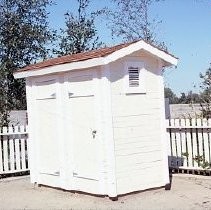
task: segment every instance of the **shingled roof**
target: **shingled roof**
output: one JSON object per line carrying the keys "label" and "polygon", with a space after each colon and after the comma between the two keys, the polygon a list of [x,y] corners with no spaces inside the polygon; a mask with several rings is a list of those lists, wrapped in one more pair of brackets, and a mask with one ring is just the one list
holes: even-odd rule
{"label": "shingled roof", "polygon": [[30,65],[18,70],[14,74],[15,78],[21,78],[40,75],[49,74],[60,72],[71,71],[69,70],[88,68],[96,66],[105,65],[127,55],[139,50],[144,50],[160,58],[165,62],[164,66],[177,65],[177,58],[174,56],[142,40],[137,40],[139,41],[135,41],[128,43],[121,44],[111,47],[107,47],[99,49],[81,53],[62,56],[56,58],[52,58],[38,63]]}
{"label": "shingled roof", "polygon": [[89,51],[80,53],[63,56],[46,60],[42,62],[35,64],[30,65],[18,70],[17,72],[27,71],[34,70],[42,69],[43,68],[62,64],[75,62],[82,61],[94,58],[104,57],[116,51],[128,46],[133,43],[135,43],[135,41],[133,42],[121,44],[111,47],[107,47]]}

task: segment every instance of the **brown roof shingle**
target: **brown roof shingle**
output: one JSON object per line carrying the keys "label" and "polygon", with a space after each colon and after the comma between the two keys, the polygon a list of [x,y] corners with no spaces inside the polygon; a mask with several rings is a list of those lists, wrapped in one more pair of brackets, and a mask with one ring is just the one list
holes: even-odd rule
{"label": "brown roof shingle", "polygon": [[[21,72],[28,71],[37,70],[48,67],[52,66],[57,65],[75,62],[82,61],[95,58],[104,57],[114,52],[130,45],[136,42],[141,41],[139,40],[131,42],[121,44],[111,47],[107,47],[99,49],[89,51],[76,54],[73,54],[49,59],[35,64],[29,65],[23,68],[18,70],[17,72]],[[169,53],[165,51],[164,52],[166,53],[176,58],[176,57]],[[151,45],[156,48],[157,48],[162,51],[164,50],[158,48],[158,47]]]}
{"label": "brown roof shingle", "polygon": [[30,65],[18,70],[17,72],[27,71],[34,70],[42,69],[43,68],[52,66],[57,65],[74,62],[82,61],[94,58],[103,57],[104,57],[116,51],[128,46],[135,42],[129,42],[131,43],[127,43],[118,45],[111,47],[107,47],[95,50],[85,52],[74,54],[63,56],[46,60],[42,62]]}

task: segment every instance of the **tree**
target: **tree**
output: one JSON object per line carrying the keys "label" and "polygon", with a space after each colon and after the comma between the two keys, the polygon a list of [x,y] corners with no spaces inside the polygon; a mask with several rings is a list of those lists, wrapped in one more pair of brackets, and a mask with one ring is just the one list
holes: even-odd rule
{"label": "tree", "polygon": [[151,7],[153,3],[160,1],[161,0],[111,0],[117,5],[117,9],[115,11],[111,11],[107,12],[108,16],[109,17],[111,21],[110,23],[112,31],[112,34],[118,36],[116,37],[121,37],[126,41],[133,41],[138,39],[142,39],[149,43],[154,44],[165,50],[167,49],[164,43],[165,42],[159,42],[156,37],[156,33],[155,32],[157,27],[161,21],[159,21],[150,17],[150,7]]}
{"label": "tree", "polygon": [[183,92],[181,94],[179,98],[170,88],[165,87],[165,98],[169,98],[169,103],[172,104],[192,104],[201,103],[201,94],[195,93],[193,91],[189,91],[187,94]]}
{"label": "tree", "polygon": [[177,104],[178,102],[178,98],[174,92],[169,88],[165,87],[164,91],[165,95],[166,96],[164,97],[169,99],[169,103],[172,104]]}
{"label": "tree", "polygon": [[193,93],[193,91],[189,91],[187,94],[183,93],[181,93],[181,95],[178,100],[178,103],[183,104],[191,104],[200,103],[201,101],[201,99],[200,94],[196,93]]}
{"label": "tree", "polygon": [[30,0],[26,1],[20,0],[0,0],[0,114],[0,121],[2,125],[6,125],[8,122],[8,114],[11,109],[22,109],[26,108],[24,82],[23,80],[15,80],[12,73],[17,69],[29,64],[36,62],[38,60],[46,58],[48,53],[46,46],[47,43],[53,40],[54,36],[48,27],[46,7],[52,3],[50,0]]}
{"label": "tree", "polygon": [[82,52],[99,48],[102,44],[103,43],[99,42],[99,38],[97,35],[97,30],[95,26],[95,19],[101,12],[102,11],[97,11],[90,14],[87,13],[88,8],[90,3],[90,0],[77,0],[78,4],[77,16],[76,14],[75,16],[72,12],[67,12],[65,15],[65,19],[66,27],[65,29],[61,29],[61,34],[63,34],[60,38],[59,46],[59,50],[55,50],[56,53],[61,55],[74,54]]}
{"label": "tree", "polygon": [[207,118],[211,118],[211,64],[210,67],[206,70],[205,74],[200,73],[200,77],[202,80],[202,82],[200,86],[201,90],[201,103],[200,103],[202,110],[202,116]]}

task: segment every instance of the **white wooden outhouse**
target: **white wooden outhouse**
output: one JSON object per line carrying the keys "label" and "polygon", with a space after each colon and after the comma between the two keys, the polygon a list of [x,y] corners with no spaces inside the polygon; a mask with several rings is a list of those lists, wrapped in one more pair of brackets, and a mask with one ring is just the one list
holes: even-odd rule
{"label": "white wooden outhouse", "polygon": [[165,134],[164,84],[162,74],[163,68],[177,64],[177,58],[141,40],[136,42],[129,43],[78,54],[55,58],[21,69],[14,74],[16,78],[26,78],[26,84],[29,128],[29,150],[31,182],[73,191],[79,191],[112,197],[116,197],[121,194],[164,186],[169,183],[169,177]]}

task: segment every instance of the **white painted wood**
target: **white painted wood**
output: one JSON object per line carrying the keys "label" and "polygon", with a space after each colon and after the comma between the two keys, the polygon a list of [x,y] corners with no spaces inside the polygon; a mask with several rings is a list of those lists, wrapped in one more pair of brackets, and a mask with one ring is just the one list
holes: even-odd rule
{"label": "white painted wood", "polygon": [[28,140],[27,144],[28,150],[28,166],[30,169],[30,177],[31,183],[33,183],[37,182],[38,177],[37,162],[36,151],[37,153],[36,138],[36,116],[35,97],[35,92],[33,87],[33,83],[31,78],[26,78],[26,92],[27,106],[28,126]]}
{"label": "white painted wood", "polygon": [[[58,127],[58,120],[60,113],[58,112],[57,103],[58,99],[57,86],[58,79],[55,75],[46,77],[34,80],[35,106],[36,114],[35,118],[36,124],[36,137],[35,142],[36,142],[38,175],[38,178],[41,178],[42,174],[60,174],[60,159]],[[46,91],[49,95],[54,94],[57,96],[54,98],[46,97],[46,95],[43,95],[39,87],[43,87],[44,90],[47,89]],[[48,83],[49,79],[52,82]]]}
{"label": "white painted wood", "polygon": [[[172,153],[174,158],[177,158],[177,154],[176,139],[176,134],[175,130],[172,129]],[[174,125],[175,127],[175,120],[173,119],[171,119],[171,125]],[[176,166],[176,162],[174,162],[175,167]]]}
{"label": "white painted wood", "polygon": [[[72,119],[73,127],[74,149],[74,162],[75,166],[74,173],[76,177],[81,177],[92,178],[98,180],[99,178],[99,165],[97,156],[98,146],[98,136],[95,119],[95,101],[94,88],[93,75],[87,76],[82,75],[75,78],[69,78],[70,86],[74,85],[71,91],[73,92],[73,96],[71,96],[69,100],[70,106],[72,113],[71,113],[73,120]],[[74,87],[77,85],[81,86],[81,90],[79,94],[74,92]],[[86,148],[86,152],[81,152],[81,147]],[[86,85],[80,84],[82,80]],[[92,91],[90,96],[89,91]]]}
{"label": "white painted wood", "polygon": [[[167,126],[168,129],[168,127],[175,128],[180,128],[178,129],[189,128],[187,129],[192,128],[203,128],[207,129],[211,128],[211,126],[209,125],[199,125],[193,124],[195,125],[184,126],[186,125],[181,126],[183,125],[177,126]],[[195,120],[194,117],[193,120]]]}
{"label": "white painted wood", "polygon": [[[172,155],[172,147],[171,136],[170,131],[169,133],[167,129],[166,131],[166,135],[167,147],[168,163],[168,165],[170,168],[172,164],[171,160],[172,161],[171,159]],[[169,125],[170,121],[168,120],[166,120],[166,128],[170,126]]]}
{"label": "white painted wood", "polygon": [[[198,164],[197,157],[197,156],[201,156],[204,161],[206,161],[210,162],[210,149],[209,130],[206,128],[209,126],[210,120],[202,119],[181,119],[181,125],[179,126],[175,125],[172,125],[173,129],[174,130],[176,134],[181,132],[182,140],[182,156],[184,163],[183,165],[179,165],[173,164],[174,162],[174,157],[170,157],[170,160],[172,160],[171,167],[175,168],[186,169],[203,169],[201,165],[204,162],[200,160],[200,165]],[[168,137],[170,142],[171,140],[172,144],[172,148],[169,147],[169,154],[174,154],[176,150],[176,146],[174,143],[175,140],[173,136],[171,139],[169,134]],[[201,129],[204,125],[205,129],[203,129],[203,134]],[[171,128],[171,125],[168,125],[169,128]],[[200,126],[200,129],[197,127],[198,126]],[[186,128],[187,125],[187,130]],[[195,125],[196,127],[194,128]]]}
{"label": "white painted wood", "polygon": [[69,99],[70,101],[69,94],[69,73],[68,73],[64,75],[64,80],[63,95],[63,99],[64,123],[65,137],[64,141],[66,142],[66,150],[65,148],[66,154],[66,161],[65,161],[67,166],[66,171],[67,181],[67,185],[65,189],[71,190],[75,189],[75,185],[73,176],[74,168],[74,138],[72,137],[73,131],[73,124],[71,123],[72,119],[71,110],[69,106]]}
{"label": "white painted wood", "polygon": [[[13,173],[20,172],[28,171],[28,167],[22,168],[20,162],[20,151],[17,151],[19,146],[19,139],[15,140],[14,137],[18,137],[22,131],[24,134],[28,131],[25,129],[24,131],[20,130],[20,127],[18,126],[14,127],[4,127],[2,131],[0,131],[0,132],[2,135],[2,144],[0,144],[1,153],[0,156],[0,165],[1,167],[0,174],[9,174]],[[24,157],[25,162],[26,161],[26,157]],[[15,146],[15,141],[17,142]],[[3,144],[3,148],[2,146]]]}
{"label": "white painted wood", "polygon": [[[208,130],[207,129],[203,129],[204,144],[204,151],[205,157],[205,161],[208,161],[209,163],[209,143]],[[202,123],[203,121],[203,126],[208,126],[208,120],[207,119],[203,119]]]}
{"label": "white painted wood", "polygon": [[117,197],[116,168],[115,149],[114,140],[113,125],[113,121],[112,114],[113,116],[112,108],[111,87],[111,72],[112,70],[110,65],[109,65],[102,67],[102,80],[103,90],[102,94],[104,95],[103,106],[104,110],[103,114],[105,134],[104,137],[105,145],[105,149],[107,169],[107,194],[111,197]]}
{"label": "white painted wood", "polygon": [[43,100],[52,99],[56,99],[56,92],[52,92],[52,89],[49,87],[53,86],[51,85],[56,82],[55,78],[52,79],[51,79],[44,81],[37,81],[35,82],[36,88],[36,100]]}
{"label": "white painted wood", "polygon": [[[9,162],[8,147],[8,137],[6,135],[4,136],[3,137],[3,152],[4,166],[4,171],[9,171]],[[7,127],[3,127],[3,133],[6,134],[8,133],[7,131]]]}
{"label": "white painted wood", "polygon": [[106,99],[102,93],[102,78],[101,80],[102,73],[102,69],[99,70],[101,71],[96,71],[94,76],[93,81],[95,85],[94,96],[95,94],[95,102],[96,100],[95,107],[95,123],[97,131],[98,139],[98,157],[97,157],[99,161],[99,184],[98,189],[99,187],[99,193],[103,195],[106,195],[106,176],[105,157],[105,152],[104,150],[105,146],[104,135],[103,116],[103,104]]}
{"label": "white painted wood", "polygon": [[[161,145],[162,154],[163,158],[162,161],[163,175],[160,177],[163,177],[163,185],[169,184],[170,182],[169,178],[169,174],[167,150],[168,150],[167,145],[166,132],[165,115],[165,104],[164,87],[164,83],[162,75],[162,65],[160,60],[158,63],[159,67],[158,65],[160,75],[159,77],[160,83],[158,87],[160,91],[160,127],[161,125],[160,131],[160,135],[161,141],[159,142]],[[162,180],[160,180],[158,181],[162,183]]]}
{"label": "white painted wood", "polygon": [[[20,140],[21,144],[21,168],[22,170],[26,170],[26,150],[25,139],[23,136]],[[23,132],[25,131],[25,127],[24,126],[20,126],[20,131]]]}
{"label": "white painted wood", "polygon": [[[176,153],[176,157],[179,158],[181,157],[181,151],[180,136],[180,132],[176,132],[175,135],[175,141]],[[176,119],[174,120],[175,126],[179,126],[180,122],[179,123],[179,119]]]}
{"label": "white painted wood", "polygon": [[[20,139],[16,137],[14,141],[15,143],[15,155],[16,169],[17,171],[21,170],[21,159],[20,144]],[[15,132],[20,132],[20,129],[18,125],[16,128],[15,126]]]}
{"label": "white painted wood", "polygon": [[29,169],[25,170],[27,169],[22,170],[22,169],[18,170],[11,171],[13,170],[11,170],[0,172],[1,175],[7,175],[16,173],[25,172],[29,171]]}
{"label": "white painted wood", "polygon": [[26,170],[26,158],[25,143],[25,139],[23,139],[25,138],[21,139],[21,166],[22,170]]}
{"label": "white painted wood", "polygon": [[[3,161],[2,157],[3,153],[2,150],[3,152],[2,142],[3,140],[1,135],[0,137],[0,173],[4,172],[3,171]],[[0,133],[2,133],[2,128],[0,128]]]}
{"label": "white painted wood", "polygon": [[[66,88],[66,105],[65,111],[68,116],[66,120],[66,128],[72,132],[67,136],[71,139],[68,144],[68,148],[72,151],[72,155],[68,155],[68,160],[71,164],[71,170],[68,171],[70,184],[69,187],[70,189],[82,191],[87,191],[87,189],[91,189],[91,193],[99,194],[102,190],[99,185],[100,180],[101,182],[100,169],[100,165],[99,150],[101,139],[99,139],[100,135],[99,124],[99,119],[100,115],[98,95],[97,82],[98,81],[96,71],[94,70],[90,71],[89,70],[81,72],[73,72],[66,75],[66,80],[65,84]],[[83,148],[87,148],[84,152]]]}
{"label": "white painted wood", "polygon": [[148,44],[142,40],[141,40],[137,42],[132,44],[125,48],[123,48],[117,51],[106,57],[108,61],[113,62],[120,58],[122,58],[131,54],[134,52],[136,52],[141,49],[142,49],[159,58],[164,60],[165,61],[169,64],[173,65],[177,65],[177,63],[178,59],[174,57],[169,54],[168,54],[163,51],[159,50],[159,49],[154,47],[149,44]]}
{"label": "white painted wood", "polygon": [[[124,67],[124,75],[125,73],[124,80],[124,89],[126,94],[142,93],[146,93],[145,81],[145,77],[146,71],[144,67],[144,63],[142,62],[138,62],[130,61],[132,62],[127,61],[129,62],[125,62]],[[138,68],[139,74],[139,86],[137,87],[130,87],[129,82],[129,74],[128,70],[130,66],[137,68]]]}
{"label": "white painted wood", "polygon": [[[9,139],[9,150],[10,158],[9,156],[10,162],[10,170],[11,172],[15,170],[15,156],[14,147],[14,143],[13,136],[10,136]],[[9,133],[14,133],[13,130],[13,128],[11,127],[9,127]]]}
{"label": "white painted wood", "polygon": [[[13,135],[15,133],[12,131],[8,131],[8,133],[0,133],[0,136],[6,136]],[[18,131],[16,134],[27,134],[29,133],[25,131],[23,132]],[[9,128],[10,128],[10,127],[9,126]]]}
{"label": "white painted wood", "polygon": [[[193,160],[192,162],[193,159],[192,154],[193,148],[192,147],[191,136],[190,132],[187,132],[187,136],[186,134],[187,140],[187,146],[188,160],[188,166],[192,166],[193,164]],[[186,126],[188,126],[189,128],[190,124],[190,120],[188,119],[186,119]]]}
{"label": "white painted wood", "polygon": [[[198,129],[198,136],[199,150],[199,154],[198,155],[203,157],[203,137],[202,130],[200,129]],[[202,126],[202,122],[201,119],[197,119],[197,125]]]}
{"label": "white painted wood", "polygon": [[169,54],[166,53],[146,43],[142,40],[141,40],[117,51],[107,56],[103,57],[95,58],[82,61],[69,63],[67,64],[57,65],[49,67],[34,71],[33,70],[29,71],[18,72],[14,73],[15,78],[20,78],[36,76],[43,76],[43,75],[55,73],[60,72],[60,73],[77,69],[79,70],[82,69],[90,68],[103,65],[106,65],[119,59],[138,51],[143,50],[144,50],[157,57],[165,61],[165,66],[177,65],[177,63],[178,59]]}
{"label": "white painted wood", "polygon": [[[195,157],[197,154],[197,138],[196,129],[195,128],[191,130],[194,132],[192,133],[193,143],[193,149],[192,154],[193,158],[196,158]],[[192,126],[196,126],[196,119],[193,119],[191,120]],[[193,165],[191,166],[196,167],[197,166],[197,162],[194,160],[193,163]]]}
{"label": "white painted wood", "polygon": [[[56,66],[42,70],[44,74],[60,70],[60,74],[49,75],[27,78],[27,100],[29,108],[29,123],[30,127],[29,140],[30,162],[32,181],[38,183],[66,189],[98,194],[105,194],[111,197],[115,197],[120,194],[152,187],[163,186],[168,183],[168,163],[166,147],[166,131],[164,116],[164,102],[163,81],[161,73],[161,66],[170,64],[175,60],[153,49],[141,42],[138,44],[119,51],[103,58],[81,62]],[[145,66],[144,84],[145,88],[145,94],[126,94],[123,85],[125,76],[124,65],[125,61],[132,62],[143,62]],[[23,149],[24,145],[21,138],[21,152],[20,157],[26,156]],[[151,51],[147,54],[141,50],[143,46]],[[103,65],[99,68],[86,68],[100,65],[101,61]],[[27,76],[36,75],[32,72],[28,72]],[[36,74],[42,74],[39,69]],[[153,54],[160,53],[157,57]],[[161,55],[163,60],[159,61]]]}
{"label": "white painted wood", "polygon": [[[140,164],[132,164],[132,166],[130,170],[129,171],[127,167],[122,168],[119,171],[117,175],[117,180],[122,179],[128,179],[132,174],[132,178],[134,176],[134,181],[135,181],[140,185],[144,184],[142,182],[137,182],[137,181],[136,177],[134,175],[141,175],[149,178],[146,180],[149,184],[149,182],[153,182],[153,180],[149,180],[151,177],[151,176],[157,180],[161,179],[159,178],[161,177],[154,177],[153,174],[149,175],[150,174],[146,174],[146,171],[151,169],[151,171],[155,170],[162,167],[162,161],[158,161],[155,163],[151,161],[148,162],[144,162]],[[163,175],[162,171],[157,172],[163,177]],[[163,180],[162,181],[163,183]]]}
{"label": "white painted wood", "polygon": [[69,152],[67,145],[67,142],[68,138],[66,139],[65,121],[63,120],[65,119],[64,104],[65,100],[64,99],[66,95],[64,89],[64,78],[63,76],[59,76],[58,81],[56,84],[57,94],[57,114],[58,112],[57,124],[58,130],[57,128],[58,136],[58,140],[56,141],[59,141],[58,148],[59,146],[59,155],[58,157],[60,160],[59,166],[60,164],[59,171],[60,187],[64,189],[67,189],[68,183],[68,177],[67,172],[69,169],[69,163],[68,165],[66,161],[67,157],[67,153]]}
{"label": "white painted wood", "polygon": [[[147,60],[145,59],[147,71],[145,76],[146,82],[146,94],[138,94],[126,95],[124,89],[124,75],[122,71],[122,65],[119,63],[113,63],[110,68],[116,70],[111,72],[112,107],[113,121],[115,147],[116,165],[117,187],[117,194],[123,193],[121,189],[123,189],[120,185],[125,185],[124,189],[128,192],[132,190],[130,185],[128,185],[132,179],[135,184],[132,186],[133,190],[139,189],[143,189],[144,183],[136,173],[144,173],[140,170],[146,171],[140,167],[146,163],[148,159],[150,165],[151,163],[156,170],[162,171],[162,175],[158,177],[162,186],[168,183],[168,175],[165,176],[163,172],[168,170],[167,148],[165,153],[164,151],[162,143],[163,140],[166,145],[165,139],[162,135],[166,136],[165,125],[165,120],[163,117],[163,110],[161,110],[163,103],[161,99],[163,93],[159,92],[162,88],[162,77],[158,77],[159,70],[156,62],[155,66],[151,65],[152,60]],[[151,183],[156,178],[153,173],[149,174],[146,172],[145,176],[147,176]],[[118,181],[120,175],[125,178],[125,183]],[[135,58],[130,57],[125,59],[128,61]],[[161,162],[160,166],[157,162]],[[166,162],[164,164],[164,157]],[[126,174],[130,172],[129,176]],[[164,134],[161,134],[163,130]]]}
{"label": "white painted wood", "polygon": [[[208,135],[208,152],[209,156],[208,160],[211,165],[211,133],[210,135],[211,131],[210,128],[208,131],[207,129]],[[208,119],[208,125],[211,125],[211,119]]]}
{"label": "white painted wood", "polygon": [[[184,154],[187,154],[186,139],[186,133],[184,129],[181,131],[181,136],[182,140],[181,144],[182,150],[182,157],[181,155],[182,161],[181,159],[182,163],[182,166],[186,166],[187,168],[187,156]],[[181,123],[180,124],[185,127],[186,125],[186,119],[181,119]]]}

